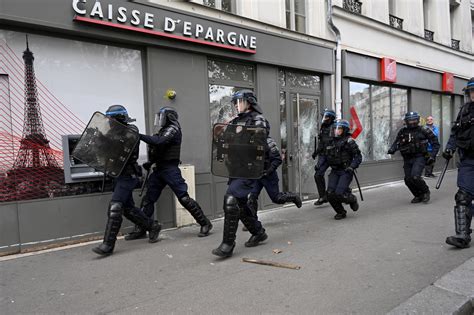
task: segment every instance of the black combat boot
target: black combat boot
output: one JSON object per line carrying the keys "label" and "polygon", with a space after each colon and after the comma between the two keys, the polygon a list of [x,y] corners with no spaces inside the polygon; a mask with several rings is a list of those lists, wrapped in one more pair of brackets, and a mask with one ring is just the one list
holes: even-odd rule
{"label": "black combat boot", "polygon": [[421,197],[421,201],[426,204],[427,203],[429,202],[430,198],[430,192],[428,192],[430,191],[426,192],[422,195],[419,197]]}
{"label": "black combat boot", "polygon": [[337,194],[333,192],[329,192],[331,193],[328,193],[328,200],[331,205],[337,214],[334,217],[334,219],[339,220],[344,219],[346,216],[346,212],[342,204],[343,198],[342,196]]}
{"label": "black combat boot", "polygon": [[239,218],[240,210],[237,200],[234,196],[230,195],[225,195],[224,200],[224,211],[225,215],[224,220],[224,230],[222,243],[217,248],[212,250],[212,254],[221,257],[226,258],[232,256],[235,245],[236,234],[238,227]]}
{"label": "black combat boot", "polygon": [[470,246],[471,236],[472,231],[470,228],[472,216],[469,212],[470,209],[466,206],[462,205],[458,205],[454,207],[455,221],[455,228],[456,234],[455,236],[451,236],[446,239],[446,243],[450,245],[454,246],[458,248],[467,248]]}
{"label": "black combat boot", "polygon": [[274,201],[275,203],[279,204],[283,204],[288,202],[292,202],[298,207],[296,208],[301,208],[302,204],[302,201],[298,194],[290,192],[279,192]]}
{"label": "black combat boot", "polygon": [[319,196],[319,197],[314,203],[315,206],[318,206],[328,202],[327,196],[326,193],[325,180],[324,176],[318,176],[316,175],[314,176],[318,192]]}
{"label": "black combat boot", "polygon": [[245,247],[254,247],[260,245],[258,244],[264,241],[268,238],[268,236],[265,232],[265,229],[262,228],[259,232],[259,233],[252,235],[249,239],[245,244]]}
{"label": "black combat boot", "polygon": [[358,210],[359,209],[359,205],[357,199],[357,197],[351,193],[349,193],[345,196],[345,200],[344,201],[350,205],[350,207],[354,212]]}
{"label": "black combat boot", "polygon": [[113,253],[116,240],[121,226],[122,220],[122,203],[113,201],[109,204],[108,215],[108,219],[106,225],[106,229],[104,235],[103,243],[97,247],[93,248],[92,251],[100,255],[105,256],[111,255]]}
{"label": "black combat boot", "polygon": [[128,241],[131,240],[141,239],[146,238],[146,230],[137,225],[135,225],[134,230],[125,236],[124,239]]}
{"label": "black combat boot", "polygon": [[234,242],[230,245],[226,243],[222,242],[218,247],[218,248],[212,250],[212,254],[216,255],[217,256],[225,258],[230,257],[233,255],[233,251],[235,247],[235,242]]}
{"label": "black combat boot", "polygon": [[201,226],[200,231],[198,235],[198,237],[204,237],[209,235],[209,233],[213,227],[212,223],[206,218],[207,223],[206,224]]}
{"label": "black combat boot", "polygon": [[416,196],[411,200],[411,204],[412,202],[413,204],[422,202],[422,196]]}
{"label": "black combat boot", "polygon": [[340,220],[346,218],[346,213],[348,213],[344,210],[342,211],[337,213],[334,217],[335,220]]}
{"label": "black combat boot", "polygon": [[157,222],[159,221],[154,221],[148,232],[149,239],[149,243],[154,243],[158,241],[158,237],[161,230],[161,225]]}
{"label": "black combat boot", "polygon": [[188,195],[187,195],[179,199],[180,203],[186,208],[196,221],[201,227],[200,231],[198,235],[199,237],[203,237],[208,236],[213,226],[209,219],[205,215],[198,203]]}

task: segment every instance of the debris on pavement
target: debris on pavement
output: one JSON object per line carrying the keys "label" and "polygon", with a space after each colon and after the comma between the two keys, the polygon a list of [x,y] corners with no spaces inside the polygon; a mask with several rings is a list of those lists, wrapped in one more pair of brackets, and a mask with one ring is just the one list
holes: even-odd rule
{"label": "debris on pavement", "polygon": [[297,270],[301,269],[301,266],[295,265],[294,264],[282,263],[270,261],[255,259],[246,258],[242,258],[242,261],[245,262],[251,263],[264,265],[277,267],[284,268],[292,269]]}

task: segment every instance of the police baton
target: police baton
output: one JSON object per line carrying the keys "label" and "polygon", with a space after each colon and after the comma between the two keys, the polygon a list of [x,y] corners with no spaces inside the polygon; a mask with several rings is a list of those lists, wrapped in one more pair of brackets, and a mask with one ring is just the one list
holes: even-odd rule
{"label": "police baton", "polygon": [[151,170],[151,164],[150,167],[147,171],[145,179],[142,184],[141,190],[139,194],[139,196],[140,198],[143,194],[145,188],[148,181],[150,172]]}
{"label": "police baton", "polygon": [[441,173],[436,185],[436,189],[439,189],[443,180],[445,174],[447,170],[450,160],[451,159],[447,159],[443,170],[442,173]]}
{"label": "police baton", "polygon": [[353,172],[354,178],[357,184],[359,191],[361,199],[361,201],[364,201],[361,189],[358,178],[356,174],[356,172],[354,169]]}

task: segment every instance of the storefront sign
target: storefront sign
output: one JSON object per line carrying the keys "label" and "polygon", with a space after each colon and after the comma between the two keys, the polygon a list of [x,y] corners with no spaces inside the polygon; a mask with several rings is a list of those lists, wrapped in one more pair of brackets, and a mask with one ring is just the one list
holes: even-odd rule
{"label": "storefront sign", "polygon": [[381,74],[381,80],[382,82],[386,82],[395,83],[397,79],[396,60],[384,57],[383,57],[380,62]]}
{"label": "storefront sign", "polygon": [[98,1],[76,0],[72,0],[72,7],[76,15],[73,20],[77,21],[144,33],[157,36],[222,48],[248,53],[256,53],[257,41],[256,37],[251,35],[234,31],[225,31],[217,27],[207,26],[200,23],[195,23],[180,19],[176,19],[166,16],[157,16],[153,13]]}
{"label": "storefront sign", "polygon": [[448,72],[444,72],[442,78],[442,91],[445,92],[453,93],[454,91],[454,78],[453,74]]}
{"label": "storefront sign", "polygon": [[[351,134],[352,138],[355,139],[358,137],[363,130],[363,127],[357,114],[356,110],[354,106],[351,106],[350,108],[351,118],[350,120],[351,130],[353,130]],[[353,129],[353,128],[355,124],[355,129]]]}

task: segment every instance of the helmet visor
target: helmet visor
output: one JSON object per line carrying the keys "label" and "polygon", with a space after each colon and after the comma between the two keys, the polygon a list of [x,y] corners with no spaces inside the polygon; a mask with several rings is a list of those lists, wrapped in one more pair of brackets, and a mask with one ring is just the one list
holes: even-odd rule
{"label": "helmet visor", "polygon": [[411,128],[418,127],[419,123],[419,119],[410,119],[406,120],[406,123],[407,127]]}
{"label": "helmet visor", "polygon": [[320,122],[325,123],[327,123],[331,121],[331,120],[335,118],[331,113],[326,112],[323,114],[322,121]]}
{"label": "helmet visor", "polygon": [[238,113],[242,113],[246,111],[248,108],[248,103],[242,98],[238,98],[240,99],[236,99],[231,103],[233,103],[235,107],[238,112]]}
{"label": "helmet visor", "polygon": [[166,123],[166,115],[165,113],[160,111],[160,112],[155,114],[154,126],[158,128],[162,128]]}
{"label": "helmet visor", "polygon": [[336,137],[340,137],[344,136],[345,132],[345,127],[341,125],[336,125],[334,128],[334,136]]}

